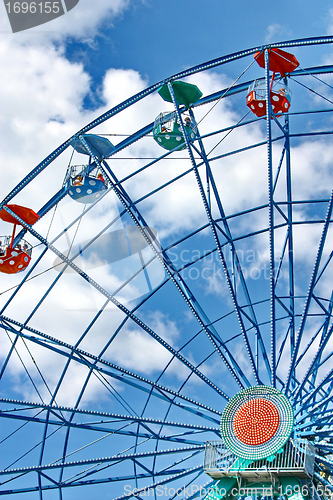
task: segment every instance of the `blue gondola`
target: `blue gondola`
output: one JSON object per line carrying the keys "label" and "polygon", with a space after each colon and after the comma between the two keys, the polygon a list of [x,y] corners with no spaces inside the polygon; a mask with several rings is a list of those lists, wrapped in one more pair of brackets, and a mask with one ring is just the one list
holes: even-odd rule
{"label": "blue gondola", "polygon": [[77,202],[87,204],[92,203],[98,199],[109,186],[107,179],[105,179],[101,170],[94,164],[83,166],[72,166],[69,171],[67,183],[69,188],[68,193],[71,198]]}
{"label": "blue gondola", "polygon": [[71,198],[77,202],[87,204],[92,203],[98,199],[110,186],[109,182],[105,177],[105,175],[100,167],[92,158],[91,153],[101,162],[105,158],[109,156],[114,149],[113,145],[107,138],[98,136],[93,134],[85,134],[81,136],[87,144],[88,149],[78,136],[72,140],[71,144],[78,153],[84,154],[90,156],[90,163],[87,165],[74,165],[68,170],[65,182],[68,188],[68,193]]}

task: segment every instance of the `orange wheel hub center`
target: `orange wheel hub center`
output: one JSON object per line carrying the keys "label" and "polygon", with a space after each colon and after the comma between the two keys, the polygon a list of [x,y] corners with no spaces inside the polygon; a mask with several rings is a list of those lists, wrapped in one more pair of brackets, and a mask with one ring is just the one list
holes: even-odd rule
{"label": "orange wheel hub center", "polygon": [[235,434],[239,440],[245,444],[254,446],[263,444],[272,438],[275,434],[278,428],[280,420],[278,409],[276,407],[273,403],[265,399],[253,399],[243,404],[240,409],[236,412],[233,423],[233,427]]}

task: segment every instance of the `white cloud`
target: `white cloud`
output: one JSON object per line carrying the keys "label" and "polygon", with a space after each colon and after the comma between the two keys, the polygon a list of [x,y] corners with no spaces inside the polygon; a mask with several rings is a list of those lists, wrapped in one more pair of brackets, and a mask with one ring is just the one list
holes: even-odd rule
{"label": "white cloud", "polygon": [[[99,29],[103,24],[110,27],[116,18],[121,15],[130,4],[130,0],[101,0],[98,2],[91,2],[88,0],[80,0],[78,5],[66,14],[47,23],[13,35],[21,43],[36,43],[40,45],[50,42],[58,42],[68,37],[80,39],[88,43],[93,43],[94,38],[99,34]],[[6,32],[11,31],[10,24],[6,14],[5,6],[1,3],[1,30]]]}
{"label": "white cloud", "polygon": [[283,26],[278,23],[272,23],[271,25],[267,26],[266,30],[265,39],[265,43],[269,43],[282,39],[286,39],[290,37],[290,32],[287,28]]}
{"label": "white cloud", "polygon": [[[3,196],[42,159],[66,139],[97,115],[83,110],[83,100],[90,92],[90,78],[82,64],[70,62],[65,55],[66,41],[70,38],[77,38],[82,42],[89,43],[96,37],[103,23],[112,23],[130,4],[130,0],[104,0],[96,3],[85,0],[81,0],[79,4],[65,15],[45,25],[15,34],[6,34],[0,38],[0,57],[2,72],[6,77],[2,79],[0,97],[1,102],[2,160],[6,165],[11,165],[11,176],[5,175],[2,180],[1,192]],[[5,11],[5,6],[1,3],[2,15],[2,28],[6,31],[10,30],[9,23]]]}
{"label": "white cloud", "polygon": [[143,80],[139,73],[136,71],[129,69],[128,70],[111,68],[106,73],[103,83],[103,97],[110,107],[114,106],[142,90],[147,86],[148,82]]}
{"label": "white cloud", "polygon": [[[172,358],[172,354],[164,347],[140,328],[133,325],[124,328],[112,343],[107,353],[108,358],[126,368],[149,375],[153,373],[162,371]],[[144,318],[145,322],[164,340],[176,349],[180,334],[175,321],[171,320],[159,311],[155,312]],[[184,375],[188,373],[188,369],[181,364],[182,363],[178,361],[171,364],[168,373],[172,373],[176,375],[180,378],[184,378]]]}

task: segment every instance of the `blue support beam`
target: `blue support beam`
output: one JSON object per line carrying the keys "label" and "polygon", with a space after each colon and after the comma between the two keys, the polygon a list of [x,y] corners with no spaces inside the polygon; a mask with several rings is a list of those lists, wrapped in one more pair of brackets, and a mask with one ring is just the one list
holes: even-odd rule
{"label": "blue support beam", "polygon": [[[129,98],[100,116],[88,124],[57,148],[28,174],[6,197],[0,204],[0,211],[5,203],[7,203],[17,194],[38,175],[79,137],[88,132],[94,128],[145,97],[149,95],[165,84],[169,81],[181,79],[187,76],[234,61],[263,50],[267,47],[271,48],[276,47],[282,48],[287,47],[326,44],[332,43],[333,37],[322,37],[318,38],[308,38],[271,44],[267,46],[258,46],[244,51],[240,51],[229,55],[206,62],[176,74],[169,79],[163,80],[153,85]],[[135,137],[135,142],[138,138],[139,137]]]}
{"label": "blue support beam", "polygon": [[269,63],[269,54],[268,49],[265,49],[265,74],[266,96],[266,114],[267,136],[268,188],[269,208],[268,225],[269,229],[270,281],[270,303],[271,325],[271,385],[276,388],[276,335],[275,312],[275,260],[274,237],[274,201],[273,196],[274,192],[273,187],[272,147],[271,117],[272,109],[270,99],[270,86]]}
{"label": "blue support beam", "polygon": [[[301,394],[301,391],[304,389],[305,385],[309,380],[310,375],[314,374],[314,370],[317,371],[319,367],[317,363],[320,359],[323,352],[326,346],[329,341],[333,331],[333,327],[332,325],[326,334],[323,333],[323,335],[317,350],[314,357],[309,365],[305,374],[296,392],[293,396],[293,400],[297,401]],[[314,381],[312,381],[310,386],[314,386]],[[326,319],[325,324],[328,325],[328,321]],[[300,399],[303,400],[306,394]]]}
{"label": "blue support beam", "polygon": [[[205,405],[190,398],[139,375],[118,366],[103,359],[81,350],[63,342],[57,339],[35,331],[39,335],[43,336],[46,339],[51,340],[52,343],[39,341],[36,337],[26,335],[22,332],[12,328],[11,331],[16,335],[36,343],[61,355],[70,358],[74,361],[84,365],[124,383],[132,386],[142,391],[150,393],[151,389],[155,389],[153,396],[166,402],[170,402],[173,396],[194,406],[177,403],[173,403],[177,406],[203,418],[216,423],[220,422],[215,418],[203,412],[206,412],[221,415],[221,412]],[[107,369],[97,365],[96,363],[112,368]],[[64,349],[55,347],[55,344],[64,347]],[[28,327],[24,327],[29,331],[33,330]],[[201,408],[200,412],[196,407]],[[149,385],[146,388],[145,384]]]}
{"label": "blue support beam", "polygon": [[[193,170],[196,179],[207,216],[213,235],[213,236],[224,271],[238,319],[244,339],[251,366],[256,382],[259,383],[259,379],[252,352],[247,334],[244,325],[230,277],[217,233],[215,224],[212,217],[207,201],[193,154],[188,136],[185,127],[173,90],[172,83],[168,82],[169,91],[177,113],[178,121],[181,125],[183,136],[186,144]],[[235,376],[234,369],[231,372],[237,382],[239,378]],[[208,336],[210,334],[206,331]],[[212,340],[211,336],[208,337]],[[241,387],[244,387],[242,383]],[[224,361],[229,367],[225,360]]]}
{"label": "blue support beam", "polygon": [[327,211],[325,221],[320,240],[316,257],[315,262],[310,281],[309,288],[300,325],[295,342],[295,346],[291,357],[291,361],[287,378],[285,389],[285,394],[288,394],[289,388],[293,375],[299,349],[306,323],[313,294],[321,260],[324,248],[332,213],[333,205],[333,192],[332,192]]}
{"label": "blue support beam", "polygon": [[[0,397],[0,403],[7,403],[16,404],[23,407],[21,411],[36,408],[40,408],[44,410],[48,410],[53,416],[58,418],[61,424],[68,421],[62,416],[62,413],[73,413],[76,415],[91,415],[95,417],[101,416],[103,419],[100,423],[106,423],[105,418],[110,419],[111,424],[115,421],[129,421],[133,423],[146,423],[169,427],[176,427],[190,429],[197,431],[205,431],[217,433],[219,436],[219,427],[208,427],[180,422],[173,422],[160,419],[146,418],[142,416],[122,415],[118,414],[73,408],[55,405],[54,404],[32,403],[16,400],[8,400]],[[0,416],[6,414],[10,416],[14,414],[15,409],[9,410],[0,410]],[[76,422],[75,426],[80,426],[80,424]]]}
{"label": "blue support beam", "polygon": [[[107,477],[95,479],[82,480],[78,480],[70,482],[63,482],[58,485],[54,484],[42,485],[42,491],[47,491],[57,489],[60,487],[65,488],[79,486],[87,486],[97,484],[119,482],[123,482],[126,484],[130,481],[135,480],[135,475],[129,475],[123,476]],[[143,491],[148,488],[154,489],[160,485],[167,484],[181,478],[194,473],[199,470],[202,470],[202,465],[184,470],[180,470],[169,469],[165,471],[155,473],[156,477],[163,476],[170,476],[166,479],[158,482],[142,489]],[[39,491],[39,486],[30,486],[30,487],[0,490],[0,495],[6,495]],[[152,476],[149,474],[137,474],[138,479],[148,479]],[[121,498],[129,498],[133,495],[127,495]]]}
{"label": "blue support beam", "polygon": [[[187,304],[193,314],[214,344],[227,367],[239,385],[243,388],[244,386],[227,359],[220,348],[216,344],[211,333],[206,325],[210,323],[204,311],[180,275],[175,269],[166,253],[158,244],[140,212],[124,190],[119,184],[112,171],[106,162],[102,162],[105,167],[104,172],[108,178],[117,197],[141,232],[141,233],[163,266],[165,270]],[[99,160],[85,140],[81,138],[82,143],[97,164],[101,166]],[[232,359],[232,363],[236,366],[237,373],[249,384],[243,372],[234,359]],[[223,340],[219,339],[223,348]],[[109,173],[112,177],[110,179]],[[116,185],[114,182],[116,179]],[[214,332],[217,336],[217,332]]]}
{"label": "blue support beam", "polygon": [[329,490],[333,492],[333,485],[328,481],[320,474],[319,474],[316,472],[314,472],[314,477],[321,483]]}
{"label": "blue support beam", "polygon": [[[255,327],[257,339],[268,375],[270,378],[271,371],[266,351],[260,331],[254,309],[238,256],[235,245],[235,241],[232,236],[222,203],[205,150],[203,142],[199,134],[198,140],[201,156],[206,167],[207,177],[207,188],[208,190],[211,183],[212,187],[212,191],[218,207],[225,233],[225,237],[233,255],[234,263],[234,274],[239,276],[242,288],[245,298],[247,306],[250,312],[250,318],[248,318]],[[256,354],[256,367],[259,378],[259,366],[258,351]],[[222,252],[222,246],[220,243],[217,249],[219,256]],[[210,202],[207,201],[207,208],[211,216]],[[190,108],[190,115],[195,122],[195,118],[192,110]],[[235,287],[230,280],[230,283],[233,287],[235,298],[236,296]],[[238,309],[244,314],[243,308]],[[199,133],[197,125],[196,125],[197,133]],[[189,141],[189,147],[191,147],[191,143]]]}
{"label": "blue support beam", "polygon": [[231,399],[223,391],[183,356],[145,324],[136,316],[129,311],[126,307],[119,302],[96,282],[51,244],[29,225],[8,208],[4,206],[4,209],[19,221],[21,225],[27,228],[29,232],[51,250],[75,271],[94,288],[107,298],[147,333],[165,348],[209,386],[226,400]]}
{"label": "blue support beam", "polygon": [[[285,123],[286,139],[285,143],[286,159],[286,176],[287,198],[287,209],[288,229],[287,233],[288,239],[288,251],[289,295],[289,308],[291,316],[290,317],[289,329],[290,335],[290,348],[292,353],[294,348],[295,338],[295,301],[294,264],[293,232],[293,216],[292,193],[292,183],[291,160],[290,148],[289,121],[289,117],[288,114],[285,118]],[[285,85],[289,84],[287,78],[285,78]]]}
{"label": "blue support beam", "polygon": [[[51,420],[50,418],[43,418],[34,416],[30,417],[26,415],[9,414],[1,412],[0,415],[1,418],[7,418],[19,421],[31,422],[45,426],[55,426],[59,427],[98,432],[105,434],[129,436],[133,437],[138,434],[140,438],[149,439],[157,439],[153,432],[141,432],[137,433],[137,431],[125,430],[123,427],[119,429],[115,427],[103,427],[99,425],[81,423],[77,423],[72,421]],[[187,439],[183,436],[196,434],[199,431],[190,431],[188,432],[184,432],[180,435],[173,436],[172,434],[161,435],[157,436],[159,440],[168,441],[197,446],[205,445],[202,440]],[[126,427],[131,426],[130,422]],[[41,441],[44,442],[45,438]]]}

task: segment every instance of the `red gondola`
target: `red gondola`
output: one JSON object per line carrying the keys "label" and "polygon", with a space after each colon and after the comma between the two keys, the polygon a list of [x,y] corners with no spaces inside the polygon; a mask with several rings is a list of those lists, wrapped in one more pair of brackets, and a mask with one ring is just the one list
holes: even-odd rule
{"label": "red gondola", "polygon": [[[268,49],[269,66],[269,70],[273,72],[270,87],[270,100],[273,113],[277,116],[281,116],[281,114],[288,112],[291,104],[291,91],[281,80],[275,81],[275,73],[280,73],[281,77],[285,77],[286,73],[290,73],[300,65],[294,55],[276,48]],[[266,86],[264,82],[255,81],[248,89],[247,100],[247,105],[256,116],[261,117],[266,116]],[[265,68],[265,53],[263,52],[257,52],[254,57],[261,68]]]}
{"label": "red gondola", "polygon": [[[254,114],[259,117],[262,117],[266,115],[266,90],[265,83],[256,80],[248,89],[247,100],[247,105]],[[276,82],[270,92],[270,98],[272,109],[276,116],[280,117],[282,113],[286,113],[289,109],[291,104],[291,97],[292,95],[290,89],[285,85],[280,82]]]}
{"label": "red gondola", "polygon": [[[22,239],[14,245],[14,241],[16,228],[17,225],[23,225],[14,216],[10,214],[3,208],[0,212],[0,219],[15,225],[11,236],[0,236],[0,272],[8,274],[14,274],[24,270],[29,264],[31,259],[32,247],[28,242]],[[5,205],[26,223],[30,225],[34,224],[38,220],[39,216],[31,209],[17,205]]]}

